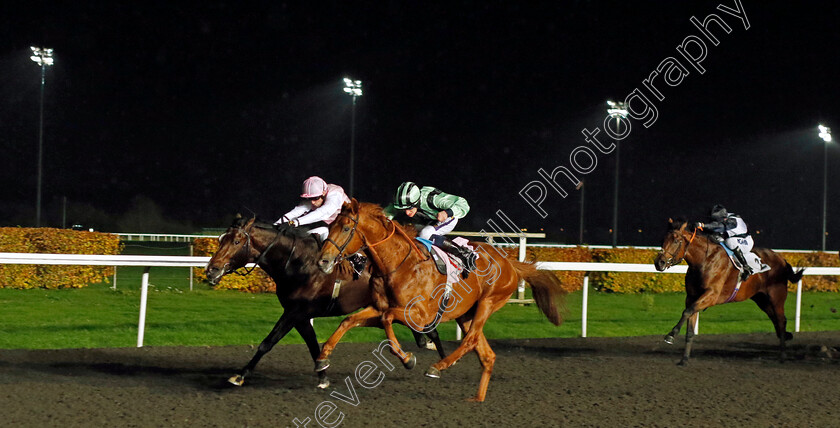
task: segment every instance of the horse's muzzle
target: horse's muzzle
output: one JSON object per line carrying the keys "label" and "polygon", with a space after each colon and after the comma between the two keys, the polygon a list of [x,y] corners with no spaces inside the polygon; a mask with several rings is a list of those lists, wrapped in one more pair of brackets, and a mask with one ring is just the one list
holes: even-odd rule
{"label": "horse's muzzle", "polygon": [[654,265],[656,269],[656,270],[661,272],[666,270],[666,269],[670,267],[670,264],[668,259],[667,261],[663,253],[659,253],[656,257],[654,261]]}
{"label": "horse's muzzle", "polygon": [[207,266],[205,270],[205,274],[209,283],[213,286],[218,285],[225,273],[224,269],[218,267],[212,266]]}
{"label": "horse's muzzle", "polygon": [[326,274],[330,274],[332,272],[335,265],[334,261],[324,257],[322,257],[318,262],[318,266],[321,271]]}

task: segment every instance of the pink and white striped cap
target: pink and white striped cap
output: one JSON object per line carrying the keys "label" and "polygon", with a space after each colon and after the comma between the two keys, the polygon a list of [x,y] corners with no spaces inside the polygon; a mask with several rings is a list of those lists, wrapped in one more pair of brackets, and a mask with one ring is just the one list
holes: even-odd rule
{"label": "pink and white striped cap", "polygon": [[321,196],[325,194],[327,190],[327,183],[321,178],[317,176],[313,176],[308,178],[303,182],[301,198],[315,198]]}

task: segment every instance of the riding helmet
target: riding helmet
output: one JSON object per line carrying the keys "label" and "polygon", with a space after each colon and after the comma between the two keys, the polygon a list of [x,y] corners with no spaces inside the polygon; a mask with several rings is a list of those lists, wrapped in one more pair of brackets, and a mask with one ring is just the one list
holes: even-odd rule
{"label": "riding helmet", "polygon": [[420,189],[414,182],[403,182],[398,188],[396,192],[394,206],[395,208],[400,210],[413,208],[419,204],[421,194]]}
{"label": "riding helmet", "polygon": [[724,219],[728,216],[728,214],[724,206],[717,204],[712,208],[710,216],[714,219],[718,221],[722,221]]}
{"label": "riding helmet", "polygon": [[303,182],[301,198],[316,198],[324,195],[327,191],[327,183],[321,178],[317,176],[313,176],[308,178]]}

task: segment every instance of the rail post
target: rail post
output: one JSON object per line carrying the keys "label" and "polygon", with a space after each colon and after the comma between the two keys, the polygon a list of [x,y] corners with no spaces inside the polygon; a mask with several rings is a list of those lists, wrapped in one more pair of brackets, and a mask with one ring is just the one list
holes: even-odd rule
{"label": "rail post", "polygon": [[139,313],[138,332],[137,347],[141,347],[143,346],[146,311],[148,293],[149,275],[150,267],[145,267],[142,275],[141,290],[141,297]]}

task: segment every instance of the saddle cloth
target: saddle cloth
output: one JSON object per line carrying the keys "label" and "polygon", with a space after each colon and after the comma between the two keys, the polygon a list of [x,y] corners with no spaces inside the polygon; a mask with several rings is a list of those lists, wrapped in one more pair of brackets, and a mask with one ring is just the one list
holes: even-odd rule
{"label": "saddle cloth", "polygon": [[[733,251],[726,246],[723,242],[719,243],[719,244],[725,251],[736,269],[743,270],[741,264],[738,260]],[[762,266],[762,262],[758,256],[752,252],[744,254],[745,258],[754,258],[756,266]],[[753,272],[753,274],[765,272],[770,270],[770,266],[764,264],[764,268]]]}
{"label": "saddle cloth", "polygon": [[[439,272],[447,276],[447,289],[450,285],[460,281],[460,275],[464,268],[462,261],[458,258],[433,245],[431,241],[418,237],[415,239],[423,244],[432,257]],[[456,237],[452,241],[457,245],[467,248],[473,252],[473,247],[468,243],[469,241],[461,237]]]}

